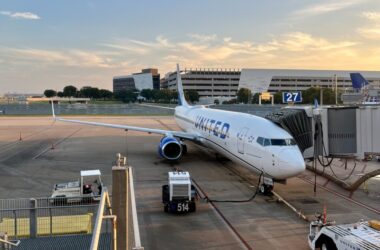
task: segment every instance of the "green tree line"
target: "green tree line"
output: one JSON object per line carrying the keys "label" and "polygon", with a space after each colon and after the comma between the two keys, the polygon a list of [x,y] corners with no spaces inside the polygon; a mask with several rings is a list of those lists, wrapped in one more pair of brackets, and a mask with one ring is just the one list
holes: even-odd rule
{"label": "green tree line", "polygon": [[[132,90],[127,90],[114,93],[108,90],[104,89],[100,89],[88,86],[82,88],[78,90],[75,86],[69,85],[64,87],[62,91],[57,91],[50,89],[44,90],[44,95],[49,98],[57,96],[60,97],[78,97],[89,98],[99,100],[118,100],[126,103],[140,101],[145,98],[145,101],[159,103],[178,103],[178,92],[173,90],[165,89],[158,90],[154,89],[144,89],[140,91],[136,89]],[[199,102],[199,95],[197,91],[193,90],[189,90],[185,92],[186,99],[192,103]]]}
{"label": "green tree line", "polygon": [[[259,104],[259,97],[260,93],[255,93],[253,96],[251,90],[245,88],[241,88],[237,93],[237,98],[232,100],[224,103],[250,103]],[[313,104],[315,99],[317,99],[319,103],[322,103],[320,99],[320,95],[321,89],[317,87],[311,87],[311,88],[301,91],[302,95],[302,104]],[[330,105],[335,103],[335,92],[331,89],[327,88],[323,88],[323,104]],[[274,104],[282,104],[282,92],[277,92],[273,94],[274,98]],[[265,101],[267,100],[262,100],[263,104],[267,103],[271,103],[271,100]],[[338,100],[338,104],[342,101]],[[341,93],[338,93],[339,97]]]}

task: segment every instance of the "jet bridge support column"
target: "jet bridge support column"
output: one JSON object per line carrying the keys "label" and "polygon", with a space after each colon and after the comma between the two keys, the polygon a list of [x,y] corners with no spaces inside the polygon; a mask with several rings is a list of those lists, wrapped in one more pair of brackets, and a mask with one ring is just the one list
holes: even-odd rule
{"label": "jet bridge support column", "polygon": [[117,243],[118,249],[123,249],[121,250],[127,249],[128,245],[129,236],[128,227],[129,223],[128,212],[129,207],[128,204],[129,199],[128,194],[129,196],[128,183],[128,170],[126,166],[113,166],[112,169],[112,204],[113,214],[115,214],[117,218],[116,220],[117,230]]}

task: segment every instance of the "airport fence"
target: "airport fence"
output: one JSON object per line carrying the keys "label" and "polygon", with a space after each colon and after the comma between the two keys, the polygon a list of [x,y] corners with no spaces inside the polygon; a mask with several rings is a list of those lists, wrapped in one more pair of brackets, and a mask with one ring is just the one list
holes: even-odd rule
{"label": "airport fence", "polygon": [[[34,238],[38,237],[80,234],[92,234],[93,227],[98,210],[98,203],[92,199],[83,200],[79,197],[74,201],[70,201],[64,198],[42,198],[20,199],[4,199],[0,200],[0,233],[6,233],[8,238],[12,240],[27,238]],[[104,231],[108,230],[106,225]]]}

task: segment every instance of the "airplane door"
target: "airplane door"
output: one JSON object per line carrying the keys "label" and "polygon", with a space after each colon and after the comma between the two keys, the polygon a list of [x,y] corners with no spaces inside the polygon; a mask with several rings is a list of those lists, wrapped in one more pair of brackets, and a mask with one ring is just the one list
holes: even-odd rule
{"label": "airplane door", "polygon": [[244,154],[244,151],[245,139],[247,135],[249,129],[245,127],[246,128],[241,129],[237,136],[237,149],[239,153]]}

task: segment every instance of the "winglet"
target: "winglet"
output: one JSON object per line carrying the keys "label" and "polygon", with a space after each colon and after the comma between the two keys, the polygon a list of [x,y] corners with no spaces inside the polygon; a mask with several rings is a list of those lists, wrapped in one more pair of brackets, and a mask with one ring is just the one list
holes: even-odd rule
{"label": "winglet", "polygon": [[180,73],[179,64],[177,64],[177,83],[178,95],[178,99],[179,105],[184,106],[189,106],[185,98],[184,92],[183,89],[182,81]]}
{"label": "winglet", "polygon": [[52,113],[53,119],[56,119],[54,107],[54,103],[53,99],[50,99],[52,107]]}

